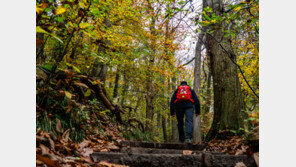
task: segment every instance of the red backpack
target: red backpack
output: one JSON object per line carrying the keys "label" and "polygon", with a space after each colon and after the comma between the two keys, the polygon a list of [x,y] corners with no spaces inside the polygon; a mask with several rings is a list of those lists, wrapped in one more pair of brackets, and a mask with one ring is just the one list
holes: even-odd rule
{"label": "red backpack", "polygon": [[176,96],[176,100],[173,102],[176,103],[178,101],[186,101],[190,100],[193,104],[194,102],[192,98],[191,89],[190,91],[190,86],[186,85],[182,85],[178,87],[178,91]]}

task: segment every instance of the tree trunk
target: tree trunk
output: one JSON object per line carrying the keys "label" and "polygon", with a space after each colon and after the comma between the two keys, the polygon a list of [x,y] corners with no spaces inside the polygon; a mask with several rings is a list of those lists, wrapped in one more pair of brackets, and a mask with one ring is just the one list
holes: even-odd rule
{"label": "tree trunk", "polygon": [[128,90],[128,79],[125,72],[123,72],[123,81],[124,81],[122,94],[121,97],[122,97],[120,103],[121,106],[124,106],[125,98],[126,95]]}
{"label": "tree trunk", "polygon": [[168,141],[167,137],[166,126],[166,119],[162,114],[162,124],[163,136],[164,142],[167,142]]}
{"label": "tree trunk", "polygon": [[152,81],[148,80],[148,83],[146,89],[147,89],[146,100],[146,120],[145,131],[150,132],[152,132],[153,127],[152,129],[153,113],[153,104],[152,87]]}
{"label": "tree trunk", "polygon": [[[225,20],[221,22],[217,23],[210,28],[215,30],[211,36],[208,34],[206,35],[208,48],[208,53],[210,57],[211,69],[213,77],[214,99],[214,117],[212,125],[210,130],[207,135],[206,139],[209,140],[215,137],[219,130],[223,130],[228,129],[233,130],[237,130],[243,125],[243,121],[240,117],[242,105],[241,87],[239,81],[237,70],[237,68],[235,65],[217,42],[220,41],[224,47],[228,52],[233,53],[231,48],[230,37],[223,37],[224,35],[222,31],[222,27],[227,27]],[[223,16],[223,0],[208,0],[206,5],[213,9],[213,11],[216,15]],[[234,54],[230,54],[233,56],[231,58],[235,60],[236,58]]]}
{"label": "tree trunk", "polygon": [[[93,76],[98,78],[101,82],[105,84],[107,72],[107,68],[106,64],[102,63],[99,62],[99,60],[95,60],[94,67],[93,65],[93,70],[92,74]],[[104,39],[100,45],[99,44],[98,53],[100,56],[101,54],[105,56],[106,55],[107,55],[106,49],[107,50],[110,44],[110,41],[105,39]],[[106,29],[107,29],[111,27],[111,23],[109,19],[106,17],[104,18],[104,22]]]}
{"label": "tree trunk", "polygon": [[75,46],[72,48],[72,52],[71,53],[70,58],[73,59],[75,58],[76,50],[80,41],[80,38],[82,38],[83,34],[81,31],[80,33],[76,40]]}
{"label": "tree trunk", "polygon": [[107,72],[107,66],[98,62],[97,61],[94,65],[93,72],[92,71],[92,76],[93,76],[99,79],[101,83],[102,82],[104,84],[105,84]]}
{"label": "tree trunk", "polygon": [[38,38],[38,40],[43,42],[43,44],[41,44],[38,46],[36,46],[36,64],[42,64],[45,60],[46,56],[44,54],[44,48],[46,40],[45,42],[44,39],[44,34],[42,33],[37,33],[36,36],[36,41]]}
{"label": "tree trunk", "polygon": [[179,141],[178,136],[178,135],[177,120],[173,118],[172,121],[172,136],[171,141],[174,142],[178,142]]}
{"label": "tree trunk", "polygon": [[[211,90],[212,74],[211,76],[210,65],[208,55],[206,55],[206,58],[203,64],[203,69],[205,78],[204,89],[205,105],[203,105],[203,119],[202,121],[205,127],[208,127],[209,125],[209,115],[211,104],[212,99]],[[207,67],[207,69],[204,68]]]}
{"label": "tree trunk", "polygon": [[210,70],[208,70],[207,79],[206,93],[205,97],[206,95],[206,103],[204,113],[206,114],[210,112],[211,98],[211,86],[212,78]]}
{"label": "tree trunk", "polygon": [[[151,71],[151,67],[154,66],[155,49],[156,45],[156,41],[155,37],[156,35],[156,31],[155,27],[156,19],[155,17],[151,17],[150,30],[151,38],[152,36],[151,42],[150,53],[148,57],[148,65],[146,69],[147,78],[146,83],[146,93],[147,91],[146,98],[146,120],[145,131],[148,132],[152,132],[153,130],[152,124],[153,118],[153,100],[154,94],[153,85],[152,80],[153,82],[153,71]],[[151,16],[155,15],[154,14],[154,10],[152,6],[148,0],[148,11]]]}
{"label": "tree trunk", "polygon": [[[196,44],[195,55],[195,62],[194,75],[194,79],[193,90],[196,91],[197,95],[199,95],[200,82],[201,70],[201,50],[203,43],[203,41],[204,33],[200,33],[199,36],[198,40]],[[200,115],[197,116],[196,117],[194,113],[193,126],[193,142],[196,143],[200,143],[202,142],[201,137],[200,118]]]}
{"label": "tree trunk", "polygon": [[[178,135],[177,120],[174,118],[172,118],[172,136],[171,141],[173,142],[177,142],[180,140],[178,139],[179,133]],[[174,92],[176,88],[176,80],[175,75],[172,79],[172,88]]]}
{"label": "tree trunk", "polygon": [[159,128],[161,126],[162,116],[160,112],[161,111],[157,111],[157,128]]}
{"label": "tree trunk", "polygon": [[114,86],[113,93],[113,101],[116,100],[118,93],[119,78],[120,77],[119,73],[120,75],[119,68],[119,64],[117,67],[116,73]]}
{"label": "tree trunk", "polygon": [[136,113],[140,105],[141,99],[142,101],[142,96],[140,96],[137,101],[135,108],[134,109],[135,114]]}

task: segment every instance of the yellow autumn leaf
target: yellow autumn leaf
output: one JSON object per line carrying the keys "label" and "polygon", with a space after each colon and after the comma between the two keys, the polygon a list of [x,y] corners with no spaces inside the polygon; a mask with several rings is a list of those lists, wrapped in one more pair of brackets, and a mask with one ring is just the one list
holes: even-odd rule
{"label": "yellow autumn leaf", "polygon": [[58,37],[57,36],[46,31],[39,26],[37,26],[36,29],[36,33],[44,33],[50,35],[62,43],[64,42]]}
{"label": "yellow autumn leaf", "polygon": [[43,11],[47,6],[47,4],[43,2],[40,4],[36,5],[36,10],[37,14],[39,14],[43,12]]}
{"label": "yellow autumn leaf", "polygon": [[85,34],[92,38],[93,36],[89,33],[83,30],[82,30],[84,34]]}
{"label": "yellow autumn leaf", "polygon": [[36,6],[36,10],[37,14],[38,14],[42,13],[43,9],[39,7]]}
{"label": "yellow autumn leaf", "polygon": [[81,29],[87,28],[89,25],[89,23],[80,23],[79,26]]}
{"label": "yellow autumn leaf", "polygon": [[56,9],[55,14],[56,15],[58,15],[63,13],[66,12],[66,8],[62,7],[64,6],[60,6]]}
{"label": "yellow autumn leaf", "polygon": [[238,7],[237,7],[233,10],[236,11],[237,11],[241,9],[243,7],[240,6]]}
{"label": "yellow autumn leaf", "polygon": [[70,92],[66,91],[65,90],[65,94],[67,98],[71,99],[72,98],[72,94]]}
{"label": "yellow autumn leaf", "polygon": [[53,26],[49,26],[48,29],[50,31],[57,31],[58,29],[57,28]]}
{"label": "yellow autumn leaf", "polygon": [[211,23],[216,23],[218,21],[215,20],[211,20]]}
{"label": "yellow autumn leaf", "polygon": [[82,2],[79,2],[78,5],[84,8],[88,7]]}
{"label": "yellow autumn leaf", "polygon": [[75,27],[74,26],[72,22],[68,22],[68,23],[71,27]]}
{"label": "yellow autumn leaf", "polygon": [[209,24],[211,22],[207,21],[201,21],[205,24]]}
{"label": "yellow autumn leaf", "polygon": [[39,26],[36,27],[36,31],[37,33],[41,33],[50,34],[48,32],[43,29]]}
{"label": "yellow autumn leaf", "polygon": [[88,0],[81,0],[85,3],[83,4],[88,4],[87,1]]}
{"label": "yellow autumn leaf", "polygon": [[86,89],[88,90],[84,93],[85,98],[86,97],[90,96],[91,92],[90,89]]}

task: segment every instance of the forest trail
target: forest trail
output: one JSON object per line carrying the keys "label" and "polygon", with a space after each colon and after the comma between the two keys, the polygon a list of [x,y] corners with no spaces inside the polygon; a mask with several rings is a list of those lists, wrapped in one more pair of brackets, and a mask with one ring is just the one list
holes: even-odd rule
{"label": "forest trail", "polygon": [[[167,0],[128,1],[110,0],[99,1],[95,0],[67,0],[53,1],[37,0],[36,5],[36,154],[36,166],[63,167],[75,166],[88,167],[120,167],[109,163],[123,164],[119,166],[236,166],[256,166],[259,154],[259,11],[259,0],[238,1],[206,0],[201,1]],[[131,141],[162,142],[178,142],[178,120],[170,115],[175,107],[170,105],[172,96],[182,81],[186,81],[198,98],[194,103],[197,114],[199,109],[199,117],[194,117],[193,141],[204,141],[202,145],[171,143],[148,143]],[[256,154],[256,163],[252,157]]]}
{"label": "forest trail", "polygon": [[111,150],[110,152],[95,152],[90,156],[97,161],[107,161],[111,163],[126,165],[134,167],[141,167],[145,166],[156,167],[168,167],[166,166],[175,167],[214,167],[244,167],[244,165],[248,167],[257,167],[256,163],[252,156],[246,155],[229,155],[221,153],[216,153],[208,152],[204,151],[205,145],[203,144],[195,144],[197,145],[187,143],[183,144],[179,143],[164,143],[144,142],[126,141],[122,141],[116,145],[118,145],[120,149]]}

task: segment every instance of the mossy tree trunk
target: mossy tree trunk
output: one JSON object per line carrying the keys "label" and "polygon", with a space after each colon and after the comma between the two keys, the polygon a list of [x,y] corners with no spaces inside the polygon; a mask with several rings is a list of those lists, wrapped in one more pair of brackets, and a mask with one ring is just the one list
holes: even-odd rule
{"label": "mossy tree trunk", "polygon": [[151,70],[154,65],[155,54],[156,50],[156,37],[155,39],[156,33],[156,20],[153,7],[152,6],[149,0],[147,0],[148,6],[148,13],[151,17],[151,21],[149,29],[150,29],[151,41],[149,51],[150,49],[149,53],[146,71],[147,76],[146,83],[146,120],[145,131],[148,132],[152,132],[153,130],[152,124],[154,112],[153,114],[153,101],[154,97],[153,80],[153,71]]}
{"label": "mossy tree trunk", "polygon": [[[236,58],[233,52],[231,46],[230,36],[224,38],[223,28],[227,27],[226,21],[222,21],[215,24],[209,27],[210,30],[214,29],[215,30],[212,35],[206,34],[208,49],[207,51],[210,57],[211,69],[212,74],[213,78],[214,100],[214,117],[211,128],[208,133],[206,137],[207,140],[214,138],[217,134],[219,130],[223,130],[227,129],[234,130],[239,130],[239,128],[243,126],[243,121],[240,116],[242,115],[241,110],[243,105],[241,87],[239,80],[236,66],[231,60],[232,59],[236,62]],[[223,0],[207,0],[205,6],[212,8],[214,13],[219,16],[223,15]],[[224,52],[222,48],[217,41],[219,41],[223,46],[231,55],[231,59],[230,58],[227,53]]]}
{"label": "mossy tree trunk", "polygon": [[[200,33],[199,36],[198,40],[196,44],[195,55],[195,61],[194,74],[194,78],[193,89],[196,93],[198,96],[199,92],[201,75],[201,56],[203,41],[204,33]],[[193,121],[193,142],[196,143],[200,143],[202,142],[201,135],[200,119],[200,115],[196,116],[194,116]]]}

